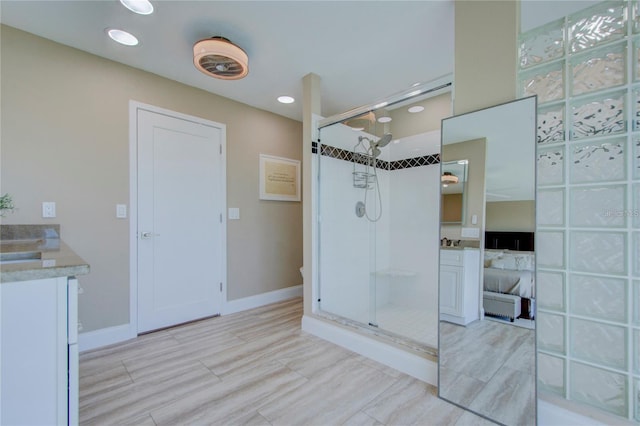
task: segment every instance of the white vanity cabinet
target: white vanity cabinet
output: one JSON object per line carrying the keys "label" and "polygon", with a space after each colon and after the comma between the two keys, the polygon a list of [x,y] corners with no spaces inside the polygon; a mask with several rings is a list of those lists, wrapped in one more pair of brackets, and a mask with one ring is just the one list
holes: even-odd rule
{"label": "white vanity cabinet", "polygon": [[78,283],[74,277],[60,277],[11,282],[3,282],[0,286],[1,318],[1,364],[0,425],[61,425],[78,423],[78,361],[77,338],[77,305]]}
{"label": "white vanity cabinet", "polygon": [[440,319],[457,324],[464,325],[479,319],[479,296],[480,292],[479,279],[480,254],[478,249],[464,248],[440,249]]}

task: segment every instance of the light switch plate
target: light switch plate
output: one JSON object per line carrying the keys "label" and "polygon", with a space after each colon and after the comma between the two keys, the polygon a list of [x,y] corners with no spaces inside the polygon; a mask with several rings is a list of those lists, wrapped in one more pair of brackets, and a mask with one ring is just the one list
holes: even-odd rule
{"label": "light switch plate", "polygon": [[466,238],[479,238],[480,236],[480,229],[476,227],[463,227],[461,230],[461,237]]}
{"label": "light switch plate", "polygon": [[42,205],[42,217],[45,218],[55,218],[56,216],[56,203],[54,202],[43,202]]}
{"label": "light switch plate", "polygon": [[127,216],[127,205],[125,204],[117,204],[116,207],[116,217],[119,218],[126,218]]}
{"label": "light switch plate", "polygon": [[229,208],[228,211],[228,219],[231,220],[238,220],[240,219],[240,215],[239,208]]}

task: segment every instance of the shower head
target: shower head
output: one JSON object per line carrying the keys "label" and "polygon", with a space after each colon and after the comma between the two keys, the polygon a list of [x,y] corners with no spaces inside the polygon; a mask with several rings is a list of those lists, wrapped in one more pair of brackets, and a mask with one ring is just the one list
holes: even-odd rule
{"label": "shower head", "polygon": [[384,147],[389,144],[392,138],[392,136],[390,133],[386,133],[375,143],[376,147],[380,147],[380,148]]}
{"label": "shower head", "polygon": [[376,141],[374,141],[364,136],[359,136],[358,140],[361,142],[366,139],[369,143],[371,148],[380,148],[384,147],[389,144],[393,136],[389,133],[385,133],[381,138]]}

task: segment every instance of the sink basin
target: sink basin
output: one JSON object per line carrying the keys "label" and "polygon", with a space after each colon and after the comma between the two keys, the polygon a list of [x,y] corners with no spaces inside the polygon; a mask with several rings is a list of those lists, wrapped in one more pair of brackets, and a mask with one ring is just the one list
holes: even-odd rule
{"label": "sink basin", "polygon": [[42,256],[42,252],[6,252],[4,253],[0,253],[0,264],[8,264],[23,263],[37,261],[41,260]]}

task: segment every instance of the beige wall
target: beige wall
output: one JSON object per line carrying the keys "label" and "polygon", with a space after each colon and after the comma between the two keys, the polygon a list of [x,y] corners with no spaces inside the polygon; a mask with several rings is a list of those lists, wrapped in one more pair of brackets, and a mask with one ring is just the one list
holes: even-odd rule
{"label": "beige wall", "polygon": [[459,222],[462,220],[463,194],[460,193],[456,194],[441,194],[441,221],[446,223],[447,222]]}
{"label": "beige wall", "polygon": [[392,120],[389,127],[394,139],[420,134],[426,132],[440,129],[442,119],[452,116],[451,91],[443,94],[426,99],[411,105],[422,105],[425,109],[419,113],[408,113],[406,107],[394,109],[390,113]]}
{"label": "beige wall", "polygon": [[[11,192],[18,210],[4,219],[2,223],[60,223],[62,238],[91,265],[91,274],[80,278],[84,293],[80,298],[80,319],[86,331],[129,323],[129,220],[115,219],[115,204],[129,202],[129,99],[226,124],[227,134],[227,206],[241,208],[241,221],[228,221],[228,298],[232,300],[300,284],[299,268],[302,264],[302,203],[258,201],[258,153],[270,154],[301,160],[302,123],[298,122],[148,73],[57,44],[2,25],[1,53],[1,193]],[[56,201],[57,219],[41,219],[42,201]]]}
{"label": "beige wall", "polygon": [[486,231],[492,231],[527,232],[535,232],[535,201],[531,200],[523,201],[486,202]]}
{"label": "beige wall", "polygon": [[482,0],[455,1],[455,96],[454,107],[455,115],[514,100],[516,96],[517,39],[519,31],[520,2],[511,0],[490,1]]}
{"label": "beige wall", "polygon": [[[479,227],[483,223],[483,219],[485,207],[485,170],[486,148],[486,140],[484,138],[452,144],[444,145],[442,149],[442,161],[445,162],[457,160],[468,160],[468,178],[466,188],[466,206],[463,226],[468,227]],[[441,237],[456,240],[461,239],[461,225],[447,225],[443,224],[441,227]],[[471,225],[471,218],[474,214],[478,216],[478,225]],[[471,238],[464,238],[468,240],[479,240]]]}

